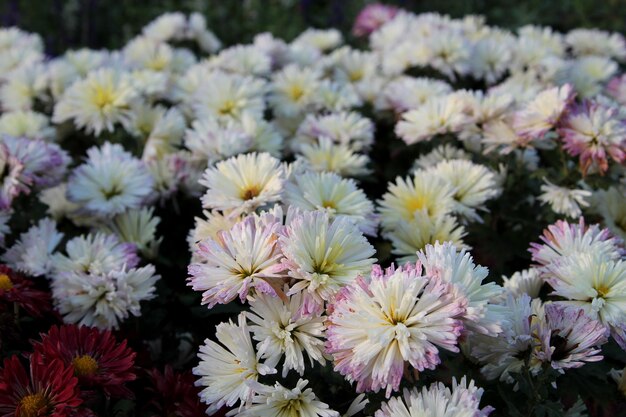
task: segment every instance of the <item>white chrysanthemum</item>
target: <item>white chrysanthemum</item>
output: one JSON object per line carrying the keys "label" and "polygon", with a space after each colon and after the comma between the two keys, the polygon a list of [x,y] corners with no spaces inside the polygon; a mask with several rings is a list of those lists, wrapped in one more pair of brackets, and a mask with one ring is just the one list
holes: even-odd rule
{"label": "white chrysanthemum", "polygon": [[530,251],[532,255],[532,259],[544,268],[561,260],[566,257],[575,257],[584,254],[598,255],[613,260],[620,259],[624,253],[620,240],[612,236],[608,229],[601,229],[598,224],[586,226],[583,218],[581,217],[578,224],[560,220],[546,228],[541,237],[542,243],[531,243]]}
{"label": "white chrysanthemum", "polygon": [[326,211],[317,211],[300,213],[296,210],[289,210],[287,217],[287,227],[284,235],[279,236],[285,258],[284,263],[290,276],[298,281],[289,290],[289,295],[304,291],[305,295],[302,302],[301,311],[306,314],[318,311],[323,307],[325,301],[330,301],[340,288],[350,283],[359,275],[367,272],[374,261],[372,257],[375,251],[353,222],[346,218],[340,217],[331,221]]}
{"label": "white chrysanthemum", "polygon": [[552,183],[544,177],[543,179],[545,183],[541,187],[542,194],[538,197],[542,204],[549,204],[553,211],[558,214],[562,214],[572,218],[579,218],[582,214],[581,207],[588,207],[589,203],[586,199],[592,196],[591,191],[580,189],[571,189],[558,186]]}
{"label": "white chrysanthemum", "polygon": [[416,109],[408,111],[402,115],[402,119],[397,123],[395,131],[397,135],[401,138],[409,145],[430,139],[437,134],[454,133],[459,131],[472,121],[466,101],[459,96],[453,93],[445,96],[436,96],[429,99],[421,106]]}
{"label": "white chrysanthemum", "polygon": [[282,376],[286,377],[289,371],[293,369],[302,376],[305,370],[305,359],[303,353],[306,352],[312,367],[315,360],[324,366],[325,362],[323,354],[324,321],[326,317],[318,314],[314,315],[300,315],[299,311],[302,301],[302,293],[291,295],[287,301],[271,295],[259,294],[250,300],[251,312],[247,315],[251,323],[250,329],[253,334],[253,339],[257,341],[257,350],[261,358],[267,358],[266,363],[275,367],[284,355],[284,362],[282,366]]}
{"label": "white chrysanthemum", "polygon": [[548,266],[545,279],[554,290],[553,294],[568,299],[559,303],[581,307],[592,318],[600,321],[611,328],[611,333],[622,347],[626,346],[626,325],[624,321],[626,317],[626,306],[624,302],[626,295],[626,261],[620,259],[615,261],[596,253],[582,253],[575,256],[568,256]]}
{"label": "white chrysanthemum", "polygon": [[2,261],[7,263],[12,268],[18,270],[32,276],[48,275],[53,270],[53,260],[52,256],[56,248],[63,238],[64,234],[57,231],[55,221],[46,218],[39,221],[37,225],[33,226],[26,232],[21,234],[17,242],[2,255]]}
{"label": "white chrysanthemum", "polygon": [[223,70],[227,72],[236,73],[243,75],[258,76],[267,76],[271,71],[271,60],[269,56],[260,49],[253,45],[236,45],[221,51],[218,55],[209,59],[208,63],[209,67]]}
{"label": "white chrysanthemum", "polygon": [[305,162],[307,167],[318,172],[326,171],[333,172],[345,177],[362,176],[372,172],[366,167],[369,162],[369,157],[361,154],[355,153],[348,145],[335,143],[332,139],[321,136],[315,144],[304,144],[300,146],[298,158]]}
{"label": "white chrysanthemum", "polygon": [[386,390],[387,397],[398,388],[408,364],[418,371],[433,369],[440,363],[439,348],[458,353],[457,340],[463,328],[460,318],[465,310],[466,300],[454,294],[452,286],[437,277],[422,274],[420,263],[406,265],[398,269],[391,267],[385,271],[375,265],[367,279],[360,277],[350,285],[343,288],[331,306],[328,322],[326,351],[334,356],[334,369],[346,377],[349,382],[357,381],[357,392]]}
{"label": "white chrysanthemum", "polygon": [[189,17],[188,21],[187,36],[195,39],[201,49],[206,52],[213,53],[220,49],[222,45],[221,41],[216,37],[214,33],[209,30],[206,25],[206,20],[204,16],[198,12],[194,12]]}
{"label": "white chrysanthemum", "polygon": [[143,162],[135,158],[123,149],[121,145],[107,142],[100,148],[93,147],[87,151],[87,161],[74,170],[68,182],[68,198],[72,201],[82,205],[85,210],[102,217],[106,217],[121,213],[130,208],[139,208],[153,191],[154,180]]}
{"label": "white chrysanthemum", "polygon": [[514,39],[510,33],[496,29],[488,35],[477,42],[472,49],[472,53],[469,59],[470,63],[470,71],[474,78],[479,79],[484,79],[489,86],[501,79],[508,69],[513,55]]}
{"label": "white chrysanthemum", "polygon": [[601,190],[597,192],[597,208],[603,218],[604,224],[615,234],[623,240],[626,240],[626,189],[623,187],[611,187],[606,190]]}
{"label": "white chrysanthemum", "polygon": [[93,275],[101,275],[113,270],[117,270],[123,267],[133,268],[138,264],[139,260],[136,253],[136,248],[134,244],[128,243],[123,243],[115,236],[102,233],[98,233],[73,238],[67,243],[65,248],[67,255],[58,253],[54,255],[53,261],[54,273],[56,275],[68,272],[77,273],[85,273]]}
{"label": "white chrysanthemum", "polygon": [[203,175],[200,184],[208,188],[202,199],[203,207],[212,209],[231,210],[237,214],[250,212],[261,206],[280,201],[285,175],[284,169],[279,160],[266,153],[251,153],[253,154],[240,155],[218,163],[215,167],[207,169]]}
{"label": "white chrysanthemum", "polygon": [[440,382],[431,384],[428,388],[424,386],[421,391],[414,388],[410,391],[405,388],[403,397],[395,397],[382,404],[381,409],[375,413],[375,417],[485,417],[490,414],[493,409],[490,405],[480,410],[479,404],[484,391],[480,388],[476,387],[473,380],[467,381],[465,375],[458,383],[455,377],[452,381],[452,391]]}
{"label": "white chrysanthemum", "polygon": [[454,210],[466,219],[477,221],[482,220],[476,211],[485,209],[484,205],[487,201],[496,197],[502,192],[497,183],[496,175],[490,170],[484,166],[467,160],[458,159],[454,160],[443,161],[428,171],[450,183],[454,190],[454,199],[456,204]]}
{"label": "white chrysanthemum", "polygon": [[179,12],[172,12],[168,13],[164,13],[153,20],[144,27],[142,31],[145,36],[156,41],[163,42],[179,39],[183,37],[186,27],[186,19],[184,14]]}
{"label": "white chrysanthemum", "polygon": [[224,127],[216,119],[208,118],[207,119],[197,120],[193,122],[191,128],[186,131],[185,136],[185,145],[192,153],[195,158],[200,159],[207,162],[210,167],[214,163],[251,150],[253,145],[252,138],[241,129]]}
{"label": "white chrysanthemum", "polygon": [[43,114],[31,111],[15,111],[5,113],[0,116],[0,135],[5,134],[15,137],[24,137],[32,139],[54,140],[56,133],[54,128],[50,126],[50,120]]}
{"label": "white chrysanthemum", "polygon": [[190,230],[187,240],[192,257],[192,263],[198,262],[198,260],[194,250],[198,242],[208,239],[214,240],[218,240],[218,232],[231,230],[230,229],[242,219],[238,216],[229,216],[222,213],[218,210],[203,210],[204,218],[200,217],[194,217],[195,223],[194,228]]}
{"label": "white chrysanthemum", "polygon": [[285,276],[283,272],[285,268],[281,263],[283,257],[278,240],[282,230],[282,210],[275,213],[265,213],[259,216],[253,215],[248,216],[228,230],[218,232],[217,240],[203,240],[198,243],[195,250],[197,262],[190,265],[188,271],[191,276],[188,281],[193,290],[202,292],[202,305],[207,304],[209,309],[218,304],[226,304],[238,298],[244,303],[251,291],[275,295],[282,285],[279,279]]}
{"label": "white chrysanthemum", "polygon": [[[315,96],[313,100],[318,106],[318,111],[329,112],[334,112],[347,111],[353,108],[363,105],[363,101],[360,96],[355,86],[351,84],[334,81],[325,79],[320,82],[319,88],[315,92]],[[366,85],[375,88],[367,83],[358,85]]]}
{"label": "white chrysanthemum", "polygon": [[363,233],[372,236],[376,234],[377,223],[374,214],[374,206],[362,190],[358,188],[355,181],[350,179],[345,179],[334,173],[322,172],[324,173],[306,173],[302,175],[295,176],[293,182],[286,183],[285,190],[285,202],[288,206],[292,206],[304,210],[326,210],[332,218],[337,217],[346,217],[355,223]]}
{"label": "white chrysanthemum", "polygon": [[450,85],[443,81],[427,78],[415,78],[407,76],[401,76],[396,79],[388,83],[384,88],[376,103],[378,109],[386,109],[391,108],[396,113],[403,113],[410,110],[418,108],[424,104],[431,98],[437,96],[442,96],[452,92]]}
{"label": "white chrysanthemum", "polygon": [[543,277],[538,269],[534,268],[531,268],[513,273],[510,278],[503,277],[503,286],[507,293],[517,296],[524,294],[526,294],[532,298],[537,298],[544,283]]}
{"label": "white chrysanthemum", "polygon": [[109,269],[98,274],[81,271],[62,272],[56,275],[52,281],[52,293],[55,304],[66,323],[75,323],[79,325],[93,326],[103,329],[117,329],[120,323],[131,315],[138,317],[141,313],[140,302],[156,297],[154,284],[160,277],[156,275],[154,266],[150,265],[139,268],[128,269],[117,263],[115,269]]}
{"label": "white chrysanthemum", "polygon": [[315,105],[316,92],[320,85],[320,80],[322,75],[317,69],[311,68],[302,68],[291,64],[280,71],[275,73],[272,80],[269,102],[277,115],[287,117],[293,117],[310,109]]}
{"label": "white chrysanthemum", "polygon": [[205,75],[193,93],[192,104],[196,118],[200,120],[211,118],[215,118],[227,120],[232,119],[239,119],[243,113],[249,113],[257,117],[262,117],[265,106],[263,95],[266,89],[266,84],[264,80],[250,77],[246,77],[235,74],[228,74],[221,72],[213,72]]}
{"label": "white chrysanthemum", "polygon": [[371,120],[362,116],[358,113],[354,112],[341,112],[320,116],[308,115],[298,129],[296,140],[303,143],[310,143],[321,137],[326,137],[331,139],[335,142],[341,144],[349,145],[351,149],[358,151],[366,150],[370,148],[374,139],[374,126]]}
{"label": "white chrysanthemum", "polygon": [[414,163],[413,170],[426,169],[434,167],[440,163],[440,162],[452,160],[471,160],[471,155],[462,149],[454,147],[453,145],[447,144],[440,145],[428,153],[421,155]]}
{"label": "white chrysanthemum", "polygon": [[51,187],[41,191],[39,195],[39,200],[48,206],[47,213],[56,220],[59,220],[66,216],[70,216],[78,210],[80,206],[72,202],[67,199],[67,183],[62,183],[54,187]]}
{"label": "white chrysanthemum", "polygon": [[193,369],[193,374],[200,377],[195,384],[204,388],[199,394],[201,401],[208,405],[207,414],[211,415],[226,406],[231,408],[239,401],[246,404],[251,400],[255,392],[250,382],[257,382],[259,375],[274,374],[275,370],[259,362],[257,354],[254,349],[245,317],[245,313],[241,313],[238,317],[238,325],[232,322],[222,323],[216,326],[215,335],[220,344],[206,338],[204,345],[200,346],[200,351],[198,355],[200,359],[199,365]]}
{"label": "white chrysanthemum", "polygon": [[128,74],[114,69],[106,68],[90,72],[86,79],[75,82],[64,94],[56,104],[54,109],[53,122],[60,123],[72,120],[78,128],[84,129],[89,133],[94,133],[97,137],[104,130],[112,132],[116,123],[128,123],[130,106],[136,97],[136,92],[132,86]]}
{"label": "white chrysanthemum", "polygon": [[9,222],[13,213],[11,210],[0,210],[0,246],[4,247],[5,243],[5,236],[10,233],[10,229]]}
{"label": "white chrysanthemum", "polygon": [[516,133],[522,136],[540,137],[554,127],[559,120],[569,104],[573,100],[574,94],[572,86],[567,84],[560,87],[556,87],[545,90],[540,93],[521,110],[516,113],[513,123],[513,126]]}
{"label": "white chrysanthemum", "polygon": [[436,218],[448,214],[454,208],[454,188],[446,181],[431,173],[423,171],[417,171],[414,176],[403,179],[398,176],[395,183],[390,183],[387,191],[379,202],[382,228],[388,230],[393,229],[400,220],[409,221],[413,220],[415,213],[424,211],[430,218]]}
{"label": "white chrysanthemum", "polygon": [[33,63],[30,65],[26,65],[11,73],[11,75],[0,87],[0,101],[3,111],[8,111],[29,110],[33,109],[36,100],[44,98],[44,94],[48,83],[46,69],[42,63]]}
{"label": "white chrysanthemum", "polygon": [[156,234],[156,229],[161,219],[153,214],[154,208],[143,208],[141,209],[132,209],[117,215],[108,221],[100,227],[102,231],[116,235],[123,242],[133,243],[136,247],[138,251],[148,258],[154,258],[158,251],[162,238],[157,239]]}
{"label": "white chrysanthemum", "polygon": [[595,29],[585,29],[581,28],[572,30],[565,35],[565,41],[572,50],[573,54],[577,56],[590,55],[603,56],[621,59],[626,58],[626,43],[623,36],[618,33],[610,33]]}
{"label": "white chrysanthemum", "polygon": [[[481,371],[488,380],[498,379],[510,383],[515,381],[510,374],[520,372],[525,365],[525,355],[529,354],[533,343],[531,331],[531,316],[533,312],[530,297],[525,294],[517,296],[508,295],[506,299],[501,306],[500,314],[502,322],[502,332],[495,336],[474,333],[470,335],[471,355],[477,359],[483,365]],[[539,370],[536,364],[531,364],[531,372],[536,374]]]}
{"label": "white chrysanthemum", "polygon": [[401,219],[394,228],[384,233],[383,236],[387,239],[391,241],[392,247],[391,253],[399,257],[396,261],[400,263],[413,262],[417,261],[417,252],[423,249],[428,245],[432,245],[438,242],[451,242],[456,246],[462,248],[468,248],[463,241],[463,238],[466,234],[464,227],[459,225],[455,217],[446,215],[433,218],[422,212],[416,212],[413,219],[408,222]]}
{"label": "white chrysanthemum", "polygon": [[463,318],[464,324],[467,330],[483,334],[494,335],[502,330],[497,309],[493,306],[492,301],[499,297],[503,292],[503,288],[493,282],[483,282],[488,274],[488,269],[474,264],[472,256],[464,249],[458,250],[452,243],[446,242],[441,244],[429,245],[417,255],[425,270],[426,274],[440,277],[444,281],[452,284],[462,297],[467,298],[468,302],[467,308]]}
{"label": "white chrysanthemum", "polygon": [[566,66],[556,73],[556,78],[561,83],[570,82],[579,96],[587,98],[595,96],[601,93],[605,84],[619,69],[618,63],[608,58],[597,56],[585,56],[568,62]]}
{"label": "white chrysanthemum", "polygon": [[252,404],[236,416],[243,417],[340,417],[339,413],[329,409],[328,405],[319,400],[311,388],[304,388],[308,385],[308,380],[299,379],[294,389],[287,389],[277,382],[273,387],[263,386],[258,387],[258,393],[252,400]]}
{"label": "white chrysanthemum", "polygon": [[342,36],[340,31],[336,29],[317,29],[309,28],[303,32],[294,39],[293,44],[298,45],[305,45],[312,46],[322,51],[326,51],[334,48],[340,45],[343,41]]}
{"label": "white chrysanthemum", "polygon": [[123,59],[127,67],[135,69],[147,69],[155,71],[168,71],[171,64],[173,53],[172,48],[166,43],[160,42],[144,36],[138,36],[127,43],[122,52]]}

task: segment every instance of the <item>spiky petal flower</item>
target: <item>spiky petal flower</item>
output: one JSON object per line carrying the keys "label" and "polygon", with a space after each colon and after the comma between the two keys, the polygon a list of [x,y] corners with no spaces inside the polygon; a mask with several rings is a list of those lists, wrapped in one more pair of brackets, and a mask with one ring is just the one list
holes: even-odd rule
{"label": "spiky petal flower", "polygon": [[237,415],[241,417],[273,417],[277,416],[292,417],[340,417],[339,413],[329,409],[328,405],[319,400],[311,388],[306,388],[308,380],[299,379],[295,388],[291,389],[286,388],[277,382],[273,387],[264,387],[253,399],[251,406]]}
{"label": "spiky petal flower", "polygon": [[276,295],[276,285],[279,289],[282,285],[278,280],[284,276],[285,267],[281,262],[283,257],[278,239],[282,231],[282,213],[280,209],[276,214],[266,213],[259,216],[251,215],[234,225],[230,230],[217,232],[217,240],[207,239],[200,242],[196,245],[195,257],[197,261],[189,266],[189,285],[196,291],[203,291],[201,304],[207,304],[210,309],[217,304],[226,304],[238,297],[243,303],[251,291]]}
{"label": "spiky petal flower", "polygon": [[128,269],[123,267],[102,273],[89,273],[73,271],[60,273],[53,278],[52,285],[53,297],[58,310],[64,317],[65,322],[97,327],[101,329],[117,329],[120,323],[131,315],[136,316],[141,316],[141,301],[152,299],[156,290],[154,285],[160,277],[155,274],[155,269],[153,265],[147,265],[143,267]]}
{"label": "spiky petal flower", "polygon": [[331,312],[328,322],[326,351],[334,356],[335,368],[351,382],[357,381],[357,392],[386,390],[387,397],[398,389],[407,363],[418,371],[433,369],[440,363],[439,348],[458,352],[457,341],[464,327],[460,319],[464,314],[467,300],[456,295],[452,286],[436,276],[423,275],[421,265],[408,264],[397,269],[392,266],[385,271],[375,265],[369,278],[358,278],[355,282],[341,290],[330,307]]}
{"label": "spiky petal flower", "polygon": [[432,218],[448,214],[454,206],[454,189],[450,183],[431,172],[417,171],[414,176],[403,179],[398,176],[395,183],[389,184],[388,190],[379,202],[380,207],[381,223],[384,230],[394,229],[399,220],[412,221],[416,212],[423,212]]}
{"label": "spiky petal flower", "polygon": [[135,379],[134,366],[135,353],[127,347],[125,339],[119,344],[111,332],[83,326],[69,325],[59,327],[53,326],[47,334],[42,335],[41,342],[37,342],[34,347],[35,351],[40,353],[46,363],[59,358],[66,366],[72,366],[75,375],[78,379],[81,390],[101,389],[108,395],[116,397],[133,397],[132,392],[124,384]]}
{"label": "spiky petal flower", "polygon": [[302,293],[292,295],[287,301],[268,295],[260,294],[250,301],[251,311],[248,318],[252,324],[250,328],[253,334],[254,340],[258,341],[257,349],[262,358],[267,358],[267,362],[273,366],[278,363],[283,356],[285,357],[282,374],[284,378],[292,368],[302,376],[305,370],[304,351],[308,356],[312,365],[314,360],[324,365],[325,361],[322,352],[323,348],[324,324],[325,317],[318,314],[301,316],[299,312],[302,301]]}
{"label": "spiky petal flower", "polygon": [[556,125],[573,100],[575,95],[573,87],[568,83],[560,87],[554,87],[541,92],[520,111],[516,114],[513,122],[513,126],[517,134],[536,138],[542,136]]}
{"label": "spiky petal flower", "polygon": [[557,303],[545,304],[543,315],[539,315],[537,319],[538,323],[535,333],[539,343],[539,348],[534,354],[539,360],[550,363],[553,368],[562,371],[567,369],[581,367],[587,362],[597,362],[603,359],[600,346],[608,341],[609,332],[607,328],[598,321],[591,318],[582,309],[575,307],[567,307]]}
{"label": "spiky petal flower", "polygon": [[571,156],[579,156],[581,169],[584,174],[592,165],[603,175],[608,169],[608,161],[609,157],[619,164],[626,161],[626,121],[619,113],[619,108],[613,107],[590,101],[585,101],[563,119],[559,132],[564,142],[563,147]]}
{"label": "spiky petal flower", "polygon": [[327,210],[331,217],[344,217],[352,220],[366,235],[376,235],[376,220],[374,214],[374,206],[362,190],[358,188],[355,181],[350,179],[344,179],[335,173],[325,172],[319,173],[309,172],[295,177],[293,182],[287,182],[285,189],[285,200],[287,204],[305,210]]}
{"label": "spiky petal flower", "polygon": [[29,314],[35,317],[40,317],[51,312],[52,308],[50,296],[47,292],[37,289],[32,281],[15,272],[6,265],[0,265],[0,311],[11,308],[12,310],[14,304],[22,308]]}
{"label": "spiky petal flower", "polygon": [[37,225],[33,226],[26,232],[21,234],[17,242],[6,251],[2,256],[2,260],[7,263],[12,267],[20,271],[33,276],[39,276],[49,274],[53,268],[53,253],[65,235],[57,231],[56,222],[50,219],[46,218],[39,221]]}
{"label": "spiky petal flower", "polygon": [[285,175],[284,169],[279,160],[266,153],[251,153],[253,154],[240,155],[221,162],[214,167],[206,170],[199,183],[208,188],[202,199],[203,207],[212,209],[229,210],[235,215],[250,212],[261,206],[280,201]]}
{"label": "spiky petal flower", "polygon": [[5,359],[0,374],[0,415],[10,417],[34,417],[43,416],[66,417],[70,416],[82,402],[79,396],[79,391],[77,386],[78,380],[73,375],[73,369],[64,365],[62,361],[57,359],[45,363],[39,353],[33,353],[29,359],[31,368],[25,369],[17,355]]}
{"label": "spiky petal flower", "polygon": [[153,192],[154,181],[149,171],[143,162],[135,158],[120,145],[106,142],[101,148],[93,147],[87,151],[88,160],[76,169],[69,178],[67,190],[69,200],[82,205],[86,211],[101,217],[110,217],[133,208],[139,208],[142,204]]}
{"label": "spiky petal flower", "polygon": [[174,417],[206,417],[205,408],[200,402],[199,397],[199,388],[195,387],[193,374],[189,371],[183,372],[175,372],[170,365],[166,365],[163,372],[156,369],[152,369],[147,372],[150,378],[151,385],[148,389],[151,393],[150,407],[155,409],[156,415],[166,415]]}
{"label": "spiky petal flower", "polygon": [[376,252],[353,222],[345,218],[336,218],[331,221],[326,211],[316,211],[301,213],[290,209],[286,231],[280,239],[285,260],[283,262],[290,276],[298,281],[289,290],[288,295],[305,292],[301,313],[308,314],[319,311],[323,306],[325,301],[330,301],[340,288],[351,283],[358,275],[366,272],[375,261],[371,257]]}
{"label": "spiky petal flower", "polygon": [[476,387],[473,380],[467,381],[465,376],[458,382],[453,378],[451,391],[440,382],[431,384],[428,388],[424,386],[420,392],[416,387],[410,391],[405,388],[403,397],[395,397],[382,404],[382,408],[375,413],[375,417],[487,417],[494,409],[489,406],[480,409],[479,404],[484,391],[480,388]]}
{"label": "spiky petal flower", "polygon": [[544,177],[545,184],[541,186],[542,194],[538,197],[542,204],[549,204],[553,211],[558,214],[562,214],[572,218],[579,218],[582,214],[581,207],[588,207],[589,203],[586,199],[592,196],[591,191],[580,189],[571,189],[553,184]]}
{"label": "spiky petal flower", "polygon": [[275,370],[259,362],[253,346],[244,313],[238,316],[238,325],[232,322],[222,323],[217,326],[215,334],[221,345],[209,339],[205,339],[205,344],[201,346],[199,355],[200,361],[199,365],[193,369],[193,374],[200,377],[195,385],[207,387],[200,392],[200,399],[208,405],[207,414],[212,415],[224,406],[231,407],[239,401],[245,403],[251,400],[255,392],[250,383],[258,380],[259,375],[274,374]]}
{"label": "spiky petal flower", "polygon": [[587,226],[585,224],[584,218],[580,217],[578,224],[572,223],[562,220],[557,221],[556,223],[547,227],[540,238],[543,243],[531,243],[530,251],[532,256],[532,260],[543,267],[548,266],[563,257],[579,255],[585,253],[593,253],[608,257],[610,259],[619,259],[625,251],[621,247],[621,240],[613,236],[608,229],[600,229],[598,224]]}
{"label": "spiky petal flower", "polygon": [[54,123],[61,123],[68,120],[72,120],[78,128],[83,129],[98,136],[105,130],[112,132],[116,123],[128,123],[130,115],[130,106],[137,96],[137,91],[132,87],[130,77],[128,73],[109,68],[91,71],[84,80],[77,81],[67,90],[55,106],[53,119]]}
{"label": "spiky petal flower", "polygon": [[621,346],[626,348],[626,306],[624,302],[626,295],[626,260],[612,260],[598,253],[581,253],[574,256],[567,256],[549,265],[546,272],[545,279],[555,291],[551,293],[565,298],[569,301],[559,301],[559,303],[576,306],[583,309],[592,318],[598,320],[603,324],[611,328],[611,334]]}
{"label": "spiky petal flower", "polygon": [[466,330],[486,334],[495,335],[501,331],[498,312],[494,310],[495,306],[491,303],[503,293],[503,288],[492,282],[483,283],[488,274],[488,269],[479,265],[474,264],[472,256],[464,249],[458,250],[451,242],[437,243],[428,246],[416,254],[424,269],[426,274],[430,276],[437,276],[445,282],[452,284],[459,297],[467,298],[468,303],[462,318]]}

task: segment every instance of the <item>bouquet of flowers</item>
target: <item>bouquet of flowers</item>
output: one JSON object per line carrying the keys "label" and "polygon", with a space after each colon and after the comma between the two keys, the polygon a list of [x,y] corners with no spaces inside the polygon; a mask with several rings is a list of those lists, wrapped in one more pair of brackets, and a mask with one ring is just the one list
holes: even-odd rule
{"label": "bouquet of flowers", "polygon": [[479,15],[455,19],[435,13],[419,14],[373,3],[359,13],[352,34],[310,28],[289,42],[261,32],[251,43],[224,47],[200,14],[166,13],[155,20],[119,50],[71,50],[56,58],[45,57],[41,37],[15,28],[0,28],[0,355],[0,416],[144,416],[339,417],[616,416],[626,412],[626,97],[626,40],[621,35],[583,28],[560,34],[546,27],[525,26],[514,32],[487,25]]}

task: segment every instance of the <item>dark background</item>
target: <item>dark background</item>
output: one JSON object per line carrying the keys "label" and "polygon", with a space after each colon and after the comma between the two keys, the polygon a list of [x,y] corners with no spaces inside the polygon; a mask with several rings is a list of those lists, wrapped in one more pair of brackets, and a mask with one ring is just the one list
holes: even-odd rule
{"label": "dark background", "polygon": [[[43,36],[48,54],[56,55],[67,49],[85,46],[92,48],[119,48],[151,20],[166,11],[199,12],[206,16],[209,27],[227,44],[247,42],[258,32],[269,31],[278,36],[290,40],[307,27],[338,27],[346,34],[360,8],[373,1],[363,0],[0,0],[0,25],[5,26],[16,25],[26,30],[37,32]],[[486,15],[487,23],[513,29],[525,24],[547,25],[563,32],[576,27],[590,27],[623,32],[626,25],[626,0],[525,0],[393,0],[381,2],[397,5],[415,12],[436,11],[457,17],[472,13]]]}

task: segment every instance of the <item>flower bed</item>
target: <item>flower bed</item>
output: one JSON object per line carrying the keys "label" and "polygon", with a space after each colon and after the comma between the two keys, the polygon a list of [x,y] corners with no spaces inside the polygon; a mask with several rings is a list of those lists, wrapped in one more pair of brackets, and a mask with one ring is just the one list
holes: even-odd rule
{"label": "flower bed", "polygon": [[40,37],[14,28],[0,29],[0,160],[2,164],[0,195],[0,353],[0,416],[176,415],[299,416],[614,416],[626,409],[626,248],[626,77],[620,73],[626,54],[623,36],[584,28],[561,34],[544,27],[527,26],[513,32],[489,26],[478,15],[457,19],[435,14],[415,14],[388,6],[370,5],[357,17],[352,36],[333,30],[308,29],[290,43],[261,32],[251,44],[224,47],[199,14],[167,13],[149,24],[120,50],[73,50],[55,58],[45,58]]}

